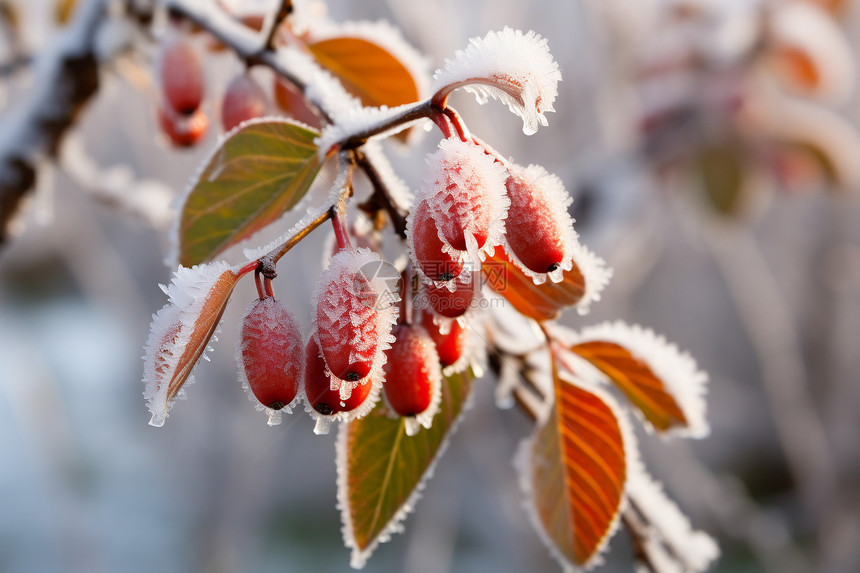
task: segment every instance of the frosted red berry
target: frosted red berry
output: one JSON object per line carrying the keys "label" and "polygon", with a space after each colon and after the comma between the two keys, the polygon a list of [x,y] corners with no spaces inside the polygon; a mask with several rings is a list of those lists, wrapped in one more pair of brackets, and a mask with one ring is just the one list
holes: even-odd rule
{"label": "frosted red berry", "polygon": [[273,88],[274,99],[279,108],[288,116],[312,127],[319,129],[321,125],[319,117],[309,107],[303,94],[286,80],[280,77],[276,76],[274,81]]}
{"label": "frosted red berry", "polygon": [[394,411],[402,416],[414,416],[426,411],[432,404],[435,385],[440,384],[441,374],[439,360],[433,341],[421,326],[399,325],[394,329],[395,341],[391,349],[386,352],[388,360],[385,366],[385,379],[384,388],[387,401]]}
{"label": "frosted red berry", "polygon": [[376,363],[382,358],[381,353],[387,345],[390,335],[391,324],[397,315],[395,304],[399,298],[396,292],[396,284],[390,285],[394,291],[385,291],[386,285],[379,283],[371,273],[376,271],[381,261],[378,255],[367,249],[344,249],[335,254],[321,277],[316,294],[316,323],[319,344],[326,363],[333,375],[343,380],[354,383],[368,376]]}
{"label": "frosted red berry", "polygon": [[179,147],[189,147],[194,145],[204,137],[209,127],[209,117],[200,109],[187,116],[178,114],[168,107],[162,106],[158,110],[158,118],[161,129],[172,145]]}
{"label": "frosted red berry", "polygon": [[271,297],[267,297],[254,303],[245,316],[242,325],[239,352],[241,359],[241,365],[249,386],[255,397],[266,407],[278,410],[291,404],[297,395],[303,372],[303,352],[301,336],[292,316],[283,304]]}
{"label": "frosted red berry", "polygon": [[261,87],[251,78],[246,74],[240,74],[229,83],[224,94],[221,110],[221,117],[224,130],[228,131],[245,121],[265,115],[267,107],[266,97]]}
{"label": "frosted red berry", "polygon": [[332,391],[330,379],[326,374],[326,365],[315,339],[312,335],[305,350],[305,373],[304,380],[306,397],[310,406],[317,412],[324,415],[330,415],[340,412],[349,412],[359,407],[367,398],[372,387],[371,383],[360,384],[353,388],[351,395],[348,399],[342,400],[338,389]]}
{"label": "frosted red berry", "polygon": [[438,325],[434,323],[432,312],[427,311],[422,314],[422,325],[429,334],[435,345],[439,358],[440,364],[444,367],[450,366],[456,363],[462,357],[465,346],[465,328],[457,321],[451,321],[449,333],[442,334]]}
{"label": "frosted red berry", "polygon": [[455,318],[463,315],[470,309],[476,296],[476,289],[478,285],[475,282],[475,273],[472,273],[473,277],[471,282],[463,282],[459,280],[454,283],[455,287],[453,293],[444,287],[439,288],[431,284],[425,284],[425,293],[427,297],[428,304],[436,313],[448,318]]}
{"label": "frosted red berry", "polygon": [[430,208],[427,201],[422,201],[415,207],[410,223],[410,240],[415,260],[424,275],[434,281],[448,281],[457,277],[463,271],[463,266],[458,259],[447,252],[443,251],[443,243],[439,238],[436,224],[430,215]]}
{"label": "frosted red berry", "polygon": [[164,97],[167,103],[174,112],[183,115],[193,114],[201,105],[204,95],[204,78],[202,62],[199,55],[189,40],[183,37],[178,37],[166,42],[162,50],[159,68],[159,76]]}
{"label": "frosted red berry", "polygon": [[427,158],[428,172],[422,182],[421,198],[429,201],[431,215],[443,239],[456,250],[468,251],[468,236],[473,237],[476,248],[481,249],[485,246],[495,224],[500,227],[507,207],[504,184],[505,169],[476,144],[447,138],[441,142],[438,150]]}
{"label": "frosted red berry", "polygon": [[511,203],[505,223],[506,239],[509,247],[524,266],[535,273],[551,273],[564,263],[566,253],[565,244],[573,233],[572,228],[572,220],[567,213],[569,198],[560,181],[557,177],[550,175],[540,167],[531,166],[525,169],[519,168],[512,169],[506,183],[507,193]]}

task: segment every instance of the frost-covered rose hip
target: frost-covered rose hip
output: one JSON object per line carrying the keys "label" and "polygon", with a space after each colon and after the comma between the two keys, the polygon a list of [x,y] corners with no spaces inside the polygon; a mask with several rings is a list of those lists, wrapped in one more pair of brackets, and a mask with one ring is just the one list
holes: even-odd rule
{"label": "frost-covered rose hip", "polygon": [[305,349],[305,373],[304,380],[306,397],[310,406],[318,413],[327,416],[342,412],[350,412],[362,405],[370,393],[372,387],[371,383],[360,384],[353,389],[350,397],[344,400],[340,396],[339,389],[331,390],[331,379],[326,374],[326,365],[315,339],[312,335]]}
{"label": "frost-covered rose hip", "polygon": [[343,249],[331,257],[328,268],[323,272],[315,292],[315,319],[318,341],[327,366],[334,376],[353,385],[369,376],[374,369],[379,370],[385,359],[384,352],[393,340],[390,333],[397,316],[396,304],[399,299],[396,284],[386,284],[385,277],[377,276],[382,261],[379,255],[368,249]]}
{"label": "frost-covered rose hip", "polygon": [[407,425],[407,432],[411,435],[417,432],[418,423],[428,428],[438,405],[439,388],[441,383],[441,372],[438,355],[434,344],[428,333],[422,327],[402,324],[394,329],[395,341],[391,349],[387,350],[388,360],[385,366],[385,382],[383,386],[388,403],[397,414],[416,418],[416,424]]}
{"label": "frost-covered rose hip", "polygon": [[429,306],[438,314],[448,318],[455,318],[463,315],[469,310],[477,293],[476,292],[477,285],[475,283],[477,273],[470,273],[473,279],[467,283],[459,279],[455,284],[454,290],[451,291],[446,288],[439,288],[434,285],[426,284],[424,286]]}
{"label": "frost-covered rose hip", "polygon": [[427,157],[427,173],[423,180],[418,199],[428,201],[430,215],[434,220],[442,238],[455,250],[472,252],[499,244],[503,230],[503,223],[508,205],[504,184],[506,174],[504,168],[476,144],[455,139],[446,139],[440,142],[438,150]]}
{"label": "frost-covered rose hip", "polygon": [[170,108],[178,114],[190,115],[198,109],[203,99],[204,91],[204,77],[202,63],[199,55],[196,50],[186,38],[179,36],[166,41],[162,49],[159,65],[159,76],[164,97]]}
{"label": "frost-covered rose hip", "polygon": [[463,271],[463,266],[455,256],[443,249],[443,243],[439,238],[436,224],[430,215],[430,208],[426,200],[417,204],[410,215],[407,228],[409,244],[415,263],[427,278],[434,281],[448,281],[457,277]]}
{"label": "frost-covered rose hip", "polygon": [[561,271],[570,269],[576,238],[572,219],[568,213],[568,208],[572,201],[559,178],[536,164],[525,168],[511,165],[506,183],[507,193],[511,203],[505,223],[506,238],[508,249],[515,257],[520,266],[536,274],[550,273],[550,278],[561,280]]}
{"label": "frost-covered rose hip", "polygon": [[259,85],[246,74],[240,74],[229,83],[224,94],[221,111],[222,124],[225,131],[229,131],[245,121],[262,116],[266,113],[267,105],[265,94]]}
{"label": "frost-covered rose hip", "polygon": [[190,115],[180,115],[167,106],[160,106],[158,112],[159,126],[172,144],[178,147],[191,147],[203,138],[208,129],[209,119],[205,112],[199,109]]}
{"label": "frost-covered rose hip", "polygon": [[465,344],[465,328],[457,321],[451,321],[449,333],[443,334],[438,326],[434,322],[432,312],[425,311],[422,316],[422,325],[428,333],[435,344],[439,358],[440,364],[444,367],[450,366],[456,363],[463,355]]}
{"label": "frost-covered rose hip", "polygon": [[[237,356],[241,373],[245,376],[249,388],[260,404],[272,410],[279,410],[292,404],[297,395],[303,372],[303,348],[301,336],[292,316],[283,304],[272,297],[267,297],[252,303],[243,320]],[[281,421],[270,413],[270,426]]]}

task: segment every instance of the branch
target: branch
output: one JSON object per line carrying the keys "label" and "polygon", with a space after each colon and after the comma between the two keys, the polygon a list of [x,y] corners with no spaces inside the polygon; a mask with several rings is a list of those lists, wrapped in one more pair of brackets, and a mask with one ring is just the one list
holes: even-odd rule
{"label": "branch", "polygon": [[97,29],[106,15],[107,0],[89,0],[77,10],[75,19],[69,28],[57,36],[35,61],[38,77],[35,94],[22,99],[22,103],[0,118],[0,233],[0,246],[6,242],[10,223],[18,211],[22,200],[36,183],[36,164],[40,157],[56,155],[63,136],[74,123],[84,105],[97,91],[99,84],[97,60],[94,51],[94,41]]}

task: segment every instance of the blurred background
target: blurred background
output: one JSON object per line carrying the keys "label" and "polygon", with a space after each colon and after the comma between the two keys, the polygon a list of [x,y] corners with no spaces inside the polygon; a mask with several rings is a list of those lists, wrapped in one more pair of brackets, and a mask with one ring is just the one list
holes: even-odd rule
{"label": "blurred background", "polygon": [[[857,133],[860,10],[854,1],[796,0],[568,0],[437,2],[331,0],[326,4],[332,21],[388,19],[437,67],[472,37],[509,25],[545,36],[564,76],[549,126],[526,138],[520,120],[496,102],[480,107],[469,94],[456,94],[452,101],[474,133],[520,164],[540,163],[566,181],[582,241],[615,268],[614,279],[587,317],[566,313],[562,322],[576,328],[615,318],[648,326],[690,352],[710,375],[708,410],[712,435],[701,441],[664,441],[641,432],[642,457],[697,527],[717,537],[723,554],[713,571],[860,572],[860,383],[860,201],[860,138]],[[65,141],[59,161],[42,164],[37,187],[0,261],[0,572],[349,571],[335,504],[334,435],[314,436],[310,417],[296,414],[270,429],[237,382],[234,350],[239,318],[254,294],[247,280],[235,292],[211,360],[195,370],[197,380],[163,429],[152,428],[142,395],[142,351],[152,313],[163,305],[171,205],[218,140],[217,121],[201,145],[181,152],[170,147],[157,129],[155,92],[149,76],[156,47],[133,27],[114,23],[103,33],[106,49],[129,36],[138,48],[105,62],[102,85]],[[520,411],[495,408],[491,376],[476,382],[475,401],[402,534],[378,548],[365,569],[424,573],[558,571],[526,519],[511,459],[531,424]],[[3,0],[1,12],[19,14],[0,28],[0,63],[38,54],[57,36],[57,10],[70,2]],[[321,269],[326,231],[318,231],[284,260],[275,288],[308,332],[312,279]],[[26,63],[2,69],[2,115],[8,117],[31,96],[37,77]],[[400,176],[415,189],[420,180],[424,156],[437,142],[433,133],[409,150],[390,154]],[[229,53],[217,53],[205,62],[209,94],[218,94],[243,65]],[[619,531],[601,571],[629,571],[634,567],[629,539]],[[321,202],[327,189],[314,188],[305,206]],[[273,78],[255,69],[260,84],[269,86]],[[217,117],[217,95],[204,104]],[[269,235],[282,233],[298,214]]]}

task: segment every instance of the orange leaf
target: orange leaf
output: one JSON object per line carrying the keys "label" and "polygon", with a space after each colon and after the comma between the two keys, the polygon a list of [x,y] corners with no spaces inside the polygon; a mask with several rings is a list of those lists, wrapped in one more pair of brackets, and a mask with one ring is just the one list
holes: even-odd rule
{"label": "orange leaf", "polygon": [[592,341],[574,345],[569,349],[591,363],[614,382],[657,430],[663,432],[675,426],[687,427],[687,419],[672,395],[668,393],[663,383],[645,362],[633,356],[629,350],[616,343],[601,341]]}
{"label": "orange leaf", "polygon": [[482,264],[482,270],[486,283],[494,290],[508,300],[519,313],[538,321],[551,320],[557,318],[564,308],[574,305],[582,299],[585,293],[585,278],[575,262],[572,270],[564,272],[564,279],[559,283],[546,282],[538,286],[510,261],[502,246],[497,246],[493,255]]}
{"label": "orange leaf", "polygon": [[537,429],[525,454],[527,463],[522,467],[535,520],[539,531],[563,565],[571,564],[587,568],[592,564],[614,531],[619,516],[627,479],[627,444],[616,410],[608,396],[587,390],[571,382],[557,377],[555,381],[556,402],[548,417]]}
{"label": "orange leaf", "polygon": [[346,89],[361,100],[364,106],[378,106],[385,105],[392,107],[417,101],[419,97],[417,84],[411,73],[402,62],[388,51],[376,44],[365,39],[353,37],[341,37],[323,40],[309,45],[309,50],[320,64],[340,79]]}

